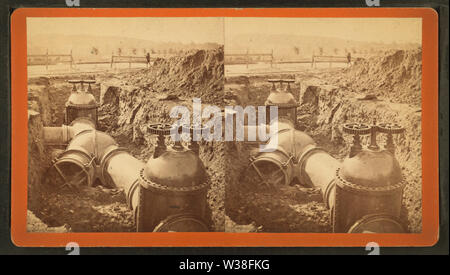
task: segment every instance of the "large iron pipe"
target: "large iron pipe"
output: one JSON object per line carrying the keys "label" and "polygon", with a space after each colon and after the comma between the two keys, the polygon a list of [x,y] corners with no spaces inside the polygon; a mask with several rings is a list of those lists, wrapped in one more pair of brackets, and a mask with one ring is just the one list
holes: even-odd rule
{"label": "large iron pipe", "polygon": [[144,167],[145,163],[135,158],[125,151],[117,147],[115,148],[111,148],[110,151],[105,154],[101,162],[101,169],[102,177],[107,185],[111,186],[112,185],[118,188],[122,188],[125,193],[129,207],[133,210],[136,211],[139,199],[139,188],[140,170]]}
{"label": "large iron pipe", "polygon": [[300,175],[299,178],[302,183],[318,188],[320,188],[324,201],[329,209],[333,209],[335,202],[335,182],[336,172],[341,163],[322,149],[312,144],[310,144],[302,148],[303,153],[299,160],[297,167]]}
{"label": "large iron pipe", "polygon": [[257,153],[257,155],[251,158],[251,165],[256,171],[263,181],[277,184],[282,182],[287,185],[291,183],[294,178],[298,178],[299,174],[296,165],[299,158],[302,154],[304,149],[307,145],[315,144],[313,139],[304,133],[293,128],[292,123],[283,121],[278,121],[278,129],[276,133],[271,135],[270,139],[265,143],[265,151]]}
{"label": "large iron pipe", "polygon": [[86,130],[90,130],[95,129],[95,125],[90,119],[82,118],[78,118],[71,123],[71,125],[63,125],[59,127],[43,127],[44,143],[47,145],[66,145],[78,134]]}
{"label": "large iron pipe", "polygon": [[[302,184],[320,189],[325,202],[330,209],[333,209],[335,193],[334,182],[337,169],[340,165],[339,161],[317,146],[313,139],[305,133],[294,129],[290,123],[283,121],[278,121],[278,132],[268,140],[267,146],[276,150],[265,152],[261,152],[252,158],[251,166],[254,168],[262,179],[274,183],[284,182],[284,184],[288,184],[296,177]],[[247,132],[253,130],[249,127],[245,127],[245,137],[248,137]]]}
{"label": "large iron pipe", "polygon": [[117,145],[113,138],[105,133],[91,129],[89,130],[85,130],[77,134],[69,143],[65,151],[53,162],[53,167],[66,184],[73,186],[84,185],[92,186],[97,178],[98,176],[97,165],[98,160],[101,159],[107,150],[112,147],[117,147]]}

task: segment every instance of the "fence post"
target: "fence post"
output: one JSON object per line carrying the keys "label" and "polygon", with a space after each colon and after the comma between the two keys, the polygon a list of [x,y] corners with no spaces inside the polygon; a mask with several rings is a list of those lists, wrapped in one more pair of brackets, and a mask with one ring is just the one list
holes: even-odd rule
{"label": "fence post", "polygon": [[247,48],[246,55],[246,67],[248,70],[249,62],[249,57],[248,53],[249,55],[249,51]]}
{"label": "fence post", "polygon": [[113,68],[114,56],[114,52],[112,52],[111,59],[111,63],[110,68]]}
{"label": "fence post", "polygon": [[72,48],[70,51],[70,69],[72,69],[73,65],[73,61]]}
{"label": "fence post", "polygon": [[311,66],[312,68],[315,67],[315,62],[314,53],[312,56]]}
{"label": "fence post", "polygon": [[48,52],[48,48],[47,47],[46,54],[46,70],[48,70],[49,60]]}
{"label": "fence post", "polygon": [[273,47],[271,50],[271,62],[270,63],[272,69],[273,67]]}

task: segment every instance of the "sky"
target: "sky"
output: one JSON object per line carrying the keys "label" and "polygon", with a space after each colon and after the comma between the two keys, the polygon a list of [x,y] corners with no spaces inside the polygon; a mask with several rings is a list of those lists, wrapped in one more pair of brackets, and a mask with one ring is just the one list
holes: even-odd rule
{"label": "sky", "polygon": [[175,18],[140,17],[138,18],[27,18],[27,33],[29,37],[38,34],[64,34],[106,36],[118,36],[164,42],[201,43],[210,42],[224,44],[235,35],[244,34],[255,34],[262,33],[267,35],[275,34],[299,35],[333,37],[350,40],[370,42],[399,43],[421,43],[421,18],[230,18],[210,17],[197,18],[193,17]]}
{"label": "sky", "polygon": [[225,18],[225,44],[227,44],[227,39],[232,39],[233,36],[244,34],[255,34],[262,33],[267,35],[276,34],[281,34],[309,36],[334,37],[349,40],[369,42],[400,43],[417,43],[421,44],[422,36],[422,27],[420,18]]}
{"label": "sky", "polygon": [[104,36],[118,36],[162,42],[202,43],[213,42],[223,44],[223,18],[196,18],[192,17],[180,18],[160,18],[154,17],[144,18],[140,17],[138,18],[27,18],[27,33],[28,37],[41,34],[87,35]]}

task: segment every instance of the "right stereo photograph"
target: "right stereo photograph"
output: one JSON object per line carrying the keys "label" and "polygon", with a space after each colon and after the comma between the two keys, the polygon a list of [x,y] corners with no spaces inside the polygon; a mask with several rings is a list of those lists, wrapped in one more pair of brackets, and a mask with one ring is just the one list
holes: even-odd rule
{"label": "right stereo photograph", "polygon": [[422,229],[422,104],[421,100],[422,60],[422,18],[239,18],[224,19],[224,86],[225,120],[237,122],[233,132],[233,142],[226,142],[225,205],[225,232],[275,232],[360,233],[420,233]]}

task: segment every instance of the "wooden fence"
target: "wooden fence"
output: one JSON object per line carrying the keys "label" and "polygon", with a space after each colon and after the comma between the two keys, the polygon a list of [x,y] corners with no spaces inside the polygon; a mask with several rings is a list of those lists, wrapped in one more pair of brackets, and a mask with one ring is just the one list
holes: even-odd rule
{"label": "wooden fence", "polygon": [[132,63],[143,63],[148,64],[148,62],[146,56],[124,56],[112,55],[111,60],[111,69],[113,66],[113,64],[126,63],[128,63],[130,69]]}
{"label": "wooden fence", "polygon": [[27,55],[27,65],[29,66],[42,65],[40,66],[45,65],[47,70],[49,65],[54,65],[64,63],[70,63],[70,67],[71,69],[74,63],[72,52],[71,50],[69,54],[49,54],[47,49],[46,54],[34,55]]}
{"label": "wooden fence", "polygon": [[273,56],[273,50],[269,53],[250,53],[247,49],[246,53],[234,54],[225,54],[225,64],[246,64],[247,69],[249,65],[250,64],[258,62],[268,62],[273,66],[274,59]]}
{"label": "wooden fence", "polygon": [[[124,63],[128,63],[130,68],[133,63],[146,63],[148,64],[146,56],[124,56],[116,55],[112,54],[110,60],[81,60],[75,61],[72,54],[71,50],[69,54],[49,54],[47,49],[46,54],[37,54],[27,55],[27,66],[41,66],[45,65],[47,71],[48,70],[49,65],[66,64],[64,63],[70,64],[70,68],[72,69],[74,65],[97,64],[109,64],[112,69],[114,64]],[[152,57],[151,60],[155,60]]]}
{"label": "wooden fence", "polygon": [[263,62],[270,63],[270,67],[272,68],[274,64],[285,64],[306,63],[310,63],[312,67],[316,67],[316,63],[329,63],[331,68],[332,63],[351,63],[351,56],[334,56],[314,55],[310,58],[295,59],[283,60],[284,59],[274,60],[273,48],[270,53],[249,53],[248,49],[245,53],[225,54],[225,65],[240,64],[245,64],[248,69],[249,64],[253,64],[259,62]]}
{"label": "wooden fence", "polygon": [[313,55],[312,57],[312,61],[311,65],[312,67],[316,67],[316,64],[319,63],[329,63],[330,68],[332,65],[332,63],[348,63],[348,65],[351,61],[351,56],[329,56],[317,55]]}

